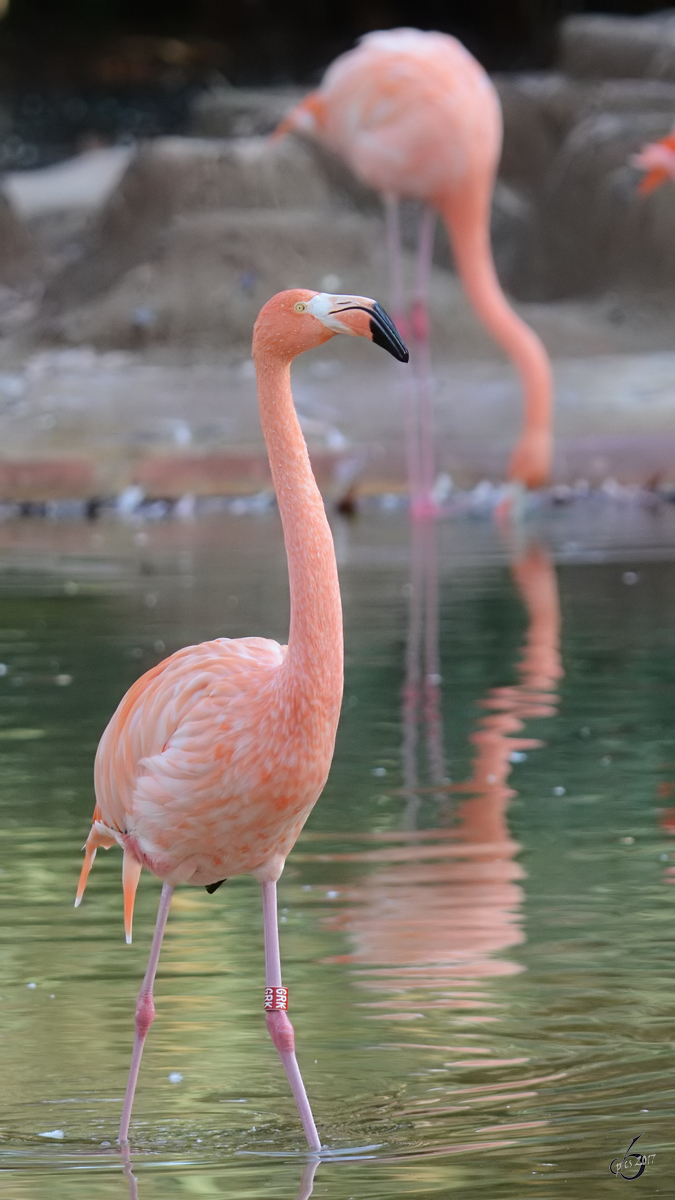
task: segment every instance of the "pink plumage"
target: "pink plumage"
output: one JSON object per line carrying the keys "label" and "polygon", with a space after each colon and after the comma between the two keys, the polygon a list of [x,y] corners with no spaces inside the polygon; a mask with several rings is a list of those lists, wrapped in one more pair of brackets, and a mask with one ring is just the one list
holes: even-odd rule
{"label": "pink plumage", "polygon": [[103,835],[110,834],[156,875],[172,884],[208,884],[237,874],[276,871],[276,859],[285,859],[326,780],[332,755],[341,693],[341,680],[335,678],[332,704],[308,707],[304,715],[287,698],[286,648],[263,638],[219,639],[180,650],[137,682],[120,704],[101,740],[96,760],[95,783],[101,814],[97,825]]}
{"label": "pink plumage", "polygon": [[[491,203],[502,140],[501,109],[496,91],[482,67],[456,39],[446,34],[404,28],[374,32],[362,38],[356,48],[339,57],[328,69],[319,88],[307,96],[280,125],[277,134],[295,131],[314,137],[346,161],[357,176],[381,194],[387,203],[394,312],[399,319],[403,308],[400,262],[394,246],[398,241],[398,222],[393,210],[398,197],[419,199],[441,214],[448,232],[456,265],[469,300],[480,320],[509,356],[522,379],[525,412],[524,429],[511,457],[508,478],[529,487],[540,487],[550,476],[552,453],[552,379],[550,361],[539,338],[514,311],[505,298],[495,271],[490,242]],[[421,240],[411,327],[425,358],[428,337],[427,294],[433,239],[428,224]],[[434,460],[429,419],[422,435],[422,459]],[[411,482],[414,490],[430,490],[429,470],[422,469]]]}
{"label": "pink plumage", "polygon": [[496,171],[501,149],[502,129],[501,111],[496,93],[484,70],[459,41],[445,34],[408,29],[398,29],[367,34],[355,49],[340,57],[328,68],[316,97],[321,99],[321,116],[316,123],[326,143],[349,162],[354,172],[381,193],[429,201],[445,197],[450,189],[460,189],[477,176]]}
{"label": "pink plumage", "polygon": [[[370,298],[334,296],[296,289],[273,296],[257,318],[253,342],[261,420],[282,520],[289,567],[291,619],[288,647],[264,638],[218,639],[180,650],[138,679],[121,701],[100,741],[95,764],[96,805],[76,898],[79,905],[98,846],[124,848],[123,879],[126,935],[130,942],[135,892],[143,865],[164,881],[147,972],[137,1001],[134,1049],[120,1128],[120,1142],[126,1142],[144,1041],[154,1016],[153,985],[173,888],[178,884],[215,886],[232,876],[250,872],[262,885],[267,989],[274,995],[283,993],[276,916],[276,885],[286,858],[326,781],[333,753],[343,687],[343,640],[340,596],[333,541],[295,411],[290,386],[290,361],[339,333],[369,337],[405,362],[408,354],[386,313]],[[293,1028],[283,1007],[267,1010],[266,1023],[284,1064],[310,1147],[321,1146],[295,1056]]]}

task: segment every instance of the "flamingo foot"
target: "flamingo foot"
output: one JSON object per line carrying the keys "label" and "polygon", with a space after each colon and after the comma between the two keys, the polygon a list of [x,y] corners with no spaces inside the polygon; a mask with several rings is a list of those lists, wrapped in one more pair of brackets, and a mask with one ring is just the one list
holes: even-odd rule
{"label": "flamingo foot", "polygon": [[513,482],[505,487],[502,497],[494,510],[495,521],[502,533],[508,532],[514,524],[518,524],[524,515],[526,490],[521,483]]}
{"label": "flamingo foot", "polygon": [[507,476],[510,483],[518,484],[532,490],[545,486],[549,480],[551,472],[553,444],[551,431],[547,429],[530,429],[523,434],[516,445],[510,459]]}

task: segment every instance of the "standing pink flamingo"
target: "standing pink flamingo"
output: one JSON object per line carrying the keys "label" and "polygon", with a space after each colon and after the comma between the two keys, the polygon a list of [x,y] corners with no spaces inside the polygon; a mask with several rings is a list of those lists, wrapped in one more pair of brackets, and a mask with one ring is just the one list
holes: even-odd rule
{"label": "standing pink flamingo", "polygon": [[295,289],[279,293],[264,306],[254,326],[253,343],[261,419],[282,521],[289,568],[291,615],[288,647],[264,638],[221,639],[183,648],[143,675],[124,696],[101,738],[95,762],[96,803],[75,903],[79,905],[98,846],[122,845],[125,930],[130,943],[135,893],[143,865],[164,881],[147,971],[138,996],[134,1046],[119,1135],[120,1143],[127,1143],[133,1100],[145,1039],[154,1017],[153,985],[173,890],[177,884],[204,885],[210,893],[229,877],[250,872],[262,885],[266,977],[265,1008],[267,1026],[288,1077],[309,1146],[316,1151],[321,1145],[295,1055],[293,1027],[287,1015],[287,990],[282,986],[277,919],[276,885],[286,859],[326,781],[332,757],[343,689],[343,643],[340,596],[333,541],[293,404],[289,372],[293,358],[341,333],[367,337],[404,362],[409,355],[388,315],[372,299]]}
{"label": "standing pink flamingo", "polygon": [[[283,121],[276,134],[296,131],[314,137],[343,158],[357,176],[385,197],[394,315],[399,321],[404,310],[398,215],[398,198],[420,199],[428,206],[422,221],[412,313],[412,332],[419,345],[422,371],[425,377],[429,329],[427,300],[434,231],[433,209],[440,213],[446,225],[461,280],[478,317],[510,357],[520,375],[524,393],[524,429],[510,459],[508,479],[531,488],[543,485],[549,477],[552,457],[552,378],[549,358],[538,336],[516,315],[503,294],[495,271],[490,242],[490,206],[502,140],[501,112],[497,93],[483,69],[457,40],[443,33],[396,29],[367,34],[355,49],[339,57],[328,69],[319,89],[309,94]],[[432,507],[433,450],[430,389],[428,383],[420,388],[420,406],[411,453],[411,488],[420,514]]]}

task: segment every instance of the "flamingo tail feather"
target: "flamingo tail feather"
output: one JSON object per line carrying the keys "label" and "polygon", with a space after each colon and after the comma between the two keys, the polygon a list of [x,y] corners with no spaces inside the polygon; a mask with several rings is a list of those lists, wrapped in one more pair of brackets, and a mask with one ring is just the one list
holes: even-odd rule
{"label": "flamingo tail feather", "polygon": [[122,874],[124,899],[124,918],[126,942],[131,945],[132,939],[133,916],[135,897],[142,868],[138,860],[126,849],[123,858],[123,870]]}
{"label": "flamingo tail feather", "polygon": [[88,838],[84,846],[85,856],[82,866],[74,905],[76,908],[80,906],[87,882],[89,874],[96,856],[97,848],[97,844]]}
{"label": "flamingo tail feather", "polygon": [[93,824],[84,846],[85,856],[80,875],[74,907],[79,907],[85,890],[89,874],[96,856],[97,848],[102,847],[107,850],[117,843],[112,831],[107,830],[101,823],[101,813],[97,804],[94,811]]}

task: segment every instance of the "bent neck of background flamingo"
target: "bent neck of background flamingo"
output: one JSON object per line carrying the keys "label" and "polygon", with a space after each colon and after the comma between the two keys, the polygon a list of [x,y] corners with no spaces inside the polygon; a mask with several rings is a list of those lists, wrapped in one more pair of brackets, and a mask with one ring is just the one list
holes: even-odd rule
{"label": "bent neck of background flamingo", "polygon": [[320,493],[313,474],[306,445],[295,410],[291,390],[290,363],[262,353],[255,357],[260,415],[282,522],[288,561],[291,611],[288,653],[284,669],[307,685],[313,701],[340,702],[342,693],[343,665],[343,637],[341,602],[333,540]]}
{"label": "bent neck of background flamingo", "polygon": [[550,359],[537,334],[513,311],[504,294],[495,271],[490,241],[489,196],[480,204],[474,194],[460,199],[441,200],[437,205],[446,225],[458,271],[468,297],[479,317],[515,365],[524,386],[525,431],[549,433],[551,427],[553,386]]}

